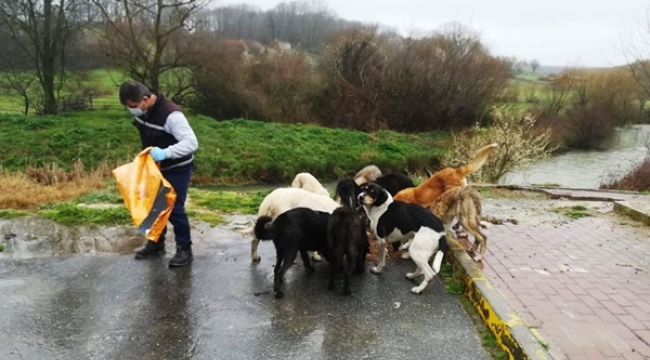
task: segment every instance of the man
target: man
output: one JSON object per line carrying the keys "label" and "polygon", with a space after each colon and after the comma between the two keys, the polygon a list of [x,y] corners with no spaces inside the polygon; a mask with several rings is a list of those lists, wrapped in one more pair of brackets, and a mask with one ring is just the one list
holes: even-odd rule
{"label": "man", "polygon": [[[119,91],[119,99],[121,104],[126,106],[134,117],[133,123],[139,131],[143,149],[152,145],[150,153],[154,161],[159,162],[162,175],[172,186],[176,192],[177,198],[168,220],[173,226],[177,246],[175,255],[169,261],[169,267],[183,266],[189,264],[193,261],[191,234],[189,221],[184,208],[191,175],[194,168],[194,153],[198,147],[197,139],[188,121],[177,105],[160,93],[147,87],[140,82],[129,80],[122,84]],[[135,254],[135,259],[142,259],[165,254],[165,239],[167,228],[166,226],[157,242],[147,241],[146,246]]]}

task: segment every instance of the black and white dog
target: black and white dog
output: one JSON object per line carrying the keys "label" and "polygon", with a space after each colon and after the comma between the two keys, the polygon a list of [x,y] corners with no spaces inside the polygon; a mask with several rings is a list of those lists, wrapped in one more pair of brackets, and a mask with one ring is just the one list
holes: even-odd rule
{"label": "black and white dog", "polygon": [[[392,243],[399,241],[407,241],[402,245],[401,249],[407,248],[411,259],[416,263],[417,267],[413,273],[407,273],[406,278],[413,279],[424,274],[424,278],[420,285],[411,289],[412,293],[421,293],[427,285],[440,270],[444,253],[448,248],[447,240],[445,236],[445,229],[442,221],[422,206],[393,200],[392,196],[382,187],[373,183],[369,183],[362,186],[358,199],[363,206],[370,220],[372,230],[377,239],[378,255],[378,265],[370,270],[375,274],[379,274],[385,265],[386,249],[386,242]],[[433,268],[429,265],[429,261],[434,254]]]}

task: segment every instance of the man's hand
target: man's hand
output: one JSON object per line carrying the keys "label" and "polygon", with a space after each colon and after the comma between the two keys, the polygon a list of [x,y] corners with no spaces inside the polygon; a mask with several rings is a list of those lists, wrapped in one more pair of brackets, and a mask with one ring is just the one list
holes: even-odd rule
{"label": "man's hand", "polygon": [[153,160],[157,162],[165,160],[167,157],[166,151],[158,147],[155,147],[150,150],[150,155],[152,156]]}

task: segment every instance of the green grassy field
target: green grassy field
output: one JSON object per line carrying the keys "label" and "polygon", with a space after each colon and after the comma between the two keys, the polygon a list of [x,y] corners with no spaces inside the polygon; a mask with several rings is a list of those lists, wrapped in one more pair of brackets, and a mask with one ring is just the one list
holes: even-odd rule
{"label": "green grassy field", "polygon": [[[334,179],[353,172],[370,163],[389,169],[413,171],[436,167],[447,137],[442,133],[423,133],[411,135],[387,131],[368,133],[308,125],[289,125],[237,119],[219,122],[205,116],[188,116],[201,146],[196,154],[197,162],[195,180],[201,183],[224,184],[239,184],[263,182],[286,182],[299,172],[308,171],[323,180]],[[14,114],[0,114],[0,150],[3,154],[0,163],[5,170],[22,171],[29,165],[37,167],[53,163],[69,170],[75,161],[81,160],[88,169],[95,168],[103,162],[112,167],[131,161],[140,150],[137,132],[131,123],[130,115],[125,110],[96,110],[70,113],[65,116],[25,116]]]}

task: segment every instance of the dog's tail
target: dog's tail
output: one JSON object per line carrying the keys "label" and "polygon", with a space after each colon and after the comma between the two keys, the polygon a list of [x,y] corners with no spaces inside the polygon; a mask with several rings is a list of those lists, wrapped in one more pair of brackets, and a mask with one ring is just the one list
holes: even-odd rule
{"label": "dog's tail", "polygon": [[499,145],[497,143],[493,143],[480,149],[472,161],[466,165],[459,168],[458,170],[463,178],[464,177],[474,172],[480,168],[484,164],[488,157],[491,151]]}
{"label": "dog's tail", "polygon": [[442,234],[439,239],[438,250],[434,256],[433,265],[433,270],[437,273],[439,273],[444,255],[447,250],[449,249],[449,245],[445,234]]}
{"label": "dog's tail", "polygon": [[260,216],[256,221],[254,228],[254,233],[256,238],[260,240],[268,240],[273,239],[274,235],[273,219],[269,216]]}

